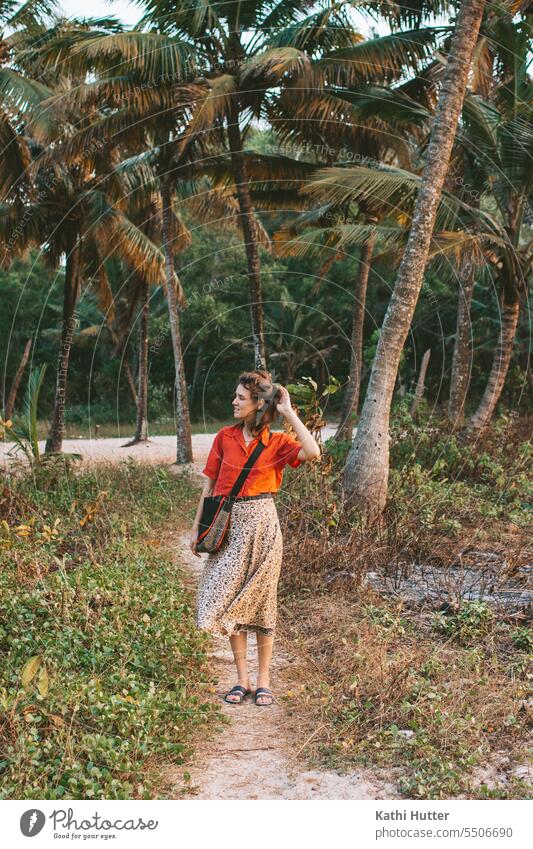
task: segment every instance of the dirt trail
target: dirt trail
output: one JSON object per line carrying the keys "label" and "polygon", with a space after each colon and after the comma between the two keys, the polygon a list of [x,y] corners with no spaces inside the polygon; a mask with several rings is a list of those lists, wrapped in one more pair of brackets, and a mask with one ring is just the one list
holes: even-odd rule
{"label": "dirt trail", "polygon": [[[363,771],[342,776],[333,771],[304,771],[296,759],[297,751],[290,751],[290,743],[287,739],[284,702],[276,702],[270,707],[257,707],[249,696],[243,704],[234,706],[223,702],[223,695],[235,682],[235,669],[228,638],[214,637],[211,658],[211,668],[218,681],[216,692],[209,697],[220,702],[223,711],[231,720],[214,739],[200,744],[195,765],[188,767],[192,785],[198,789],[195,799],[286,799],[291,800],[314,799],[382,799],[399,798],[394,785],[379,780],[369,772]],[[196,558],[189,549],[188,532],[175,537],[174,550],[177,561],[188,573],[188,584],[194,591],[207,554]],[[274,647],[271,681],[272,692],[282,692],[283,673],[292,660],[284,644],[283,635],[279,634]],[[250,634],[248,640],[248,654],[252,685],[256,678],[256,657],[255,635]],[[182,785],[176,773],[176,788]]]}

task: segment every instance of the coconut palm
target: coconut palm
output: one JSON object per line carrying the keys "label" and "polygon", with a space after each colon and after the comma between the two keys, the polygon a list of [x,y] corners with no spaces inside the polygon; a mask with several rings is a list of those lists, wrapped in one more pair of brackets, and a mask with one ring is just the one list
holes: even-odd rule
{"label": "coconut palm", "polygon": [[244,153],[246,134],[252,118],[268,118],[272,92],[307,67],[313,54],[326,48],[349,47],[355,40],[342,4],[317,3],[319,10],[302,18],[302,14],[308,4],[301,2],[286,4],[275,2],[219,5],[208,2],[199,4],[175,4],[169,16],[167,3],[149,1],[146,5],[145,23],[163,25],[193,43],[208,82],[208,90],[194,111],[189,128],[191,134],[203,134],[213,123],[225,126],[247,258],[250,295],[250,305],[255,365],[259,368],[266,368],[266,355],[258,237]]}
{"label": "coconut palm", "polygon": [[55,0],[28,0],[22,3],[11,0],[0,0],[0,148],[2,152],[0,159],[0,199],[11,198],[23,198],[30,189],[27,177],[27,172],[31,159],[27,141],[22,129],[17,113],[20,104],[38,102],[47,92],[47,88],[38,80],[21,72],[17,64],[17,59],[28,37],[42,33],[56,6]]}
{"label": "coconut palm", "polygon": [[[119,135],[127,127],[140,131],[140,116],[151,110],[158,122],[153,135],[159,160],[157,171],[163,204],[164,240],[169,254],[173,245],[171,212],[173,185],[191,154],[210,136],[222,137],[230,150],[232,181],[237,197],[247,254],[252,328],[256,363],[264,365],[263,315],[258,251],[261,229],[253,213],[244,142],[251,118],[273,115],[277,98],[272,92],[311,67],[310,57],[328,52],[324,67],[315,73],[322,78],[336,67],[335,48],[345,49],[341,58],[343,79],[361,78],[360,68],[369,69],[375,65],[376,45],[359,45],[360,38],[349,26],[342,3],[302,19],[299,4],[288,8],[275,4],[222,9],[203,4],[197,10],[148,2],[142,26],[152,31],[64,37],[47,57],[76,71],[92,69],[98,76],[94,90],[100,98],[108,96],[115,100],[111,107],[125,99],[128,106],[114,109],[111,121]],[[400,72],[397,67],[415,67],[434,41],[434,35],[419,32],[389,37],[386,52],[388,58],[394,57],[396,78]],[[179,324],[172,289],[167,286],[170,320],[176,364],[178,393],[178,426],[187,419],[184,375],[179,354]],[[161,129],[166,114],[171,113],[175,124],[180,101],[186,103],[191,92],[197,99],[186,128],[173,126],[170,139]],[[185,462],[191,458],[186,448],[180,452],[178,437],[178,459]],[[200,92],[192,92],[192,81],[200,84]],[[167,257],[167,270],[174,265],[171,255]]]}
{"label": "coconut palm", "polygon": [[[9,246],[11,256],[24,251],[32,244],[40,246],[48,262],[58,268],[62,256],[66,256],[62,327],[58,361],[54,413],[46,445],[46,452],[60,452],[64,433],[64,415],[69,357],[76,320],[75,310],[82,283],[90,280],[95,283],[104,310],[113,310],[112,296],[105,270],[105,260],[108,255],[114,254],[135,265],[139,272],[151,279],[160,277],[162,270],[162,256],[155,246],[124,214],[124,187],[111,169],[116,156],[116,145],[89,146],[76,157],[67,157],[63,142],[78,124],[94,119],[94,115],[76,112],[69,108],[67,102],[43,84],[40,90],[41,101],[21,105],[21,113],[32,138],[31,147],[33,159],[27,170],[32,186],[32,196],[23,201],[14,194],[2,210],[1,226],[4,245]],[[67,93],[75,81],[65,75],[58,82],[58,90]],[[28,64],[35,66],[35,58],[30,55]]]}
{"label": "coconut palm", "polygon": [[[327,51],[293,79],[287,81],[274,101],[270,114],[275,133],[281,144],[296,152],[304,150],[310,160],[323,167],[347,159],[353,161],[379,161],[411,168],[413,150],[432,114],[433,87],[431,54],[446,28],[432,27],[421,28],[421,17],[416,30],[367,39],[357,34],[355,44],[346,49]],[[320,273],[325,272],[337,258],[344,258],[344,251],[334,251],[338,240],[335,224],[356,220],[367,233],[360,245],[360,257],[355,278],[350,350],[349,380],[344,394],[337,439],[351,438],[353,413],[357,412],[361,382],[362,342],[366,292],[375,239],[372,227],[386,211],[367,197],[364,202],[336,204],[320,198],[317,193],[312,200],[321,204],[312,211],[312,201],[301,199],[300,206],[307,209],[300,217],[284,225],[275,237],[276,250],[282,255],[302,255],[302,241],[295,243],[290,238],[309,225],[322,230],[326,259]],[[279,187],[269,198],[259,200],[256,191],[252,191],[253,200],[262,210],[281,202]],[[413,98],[413,80],[405,81],[406,73],[416,71],[418,84]],[[386,86],[396,80],[394,90]],[[314,184],[312,174],[306,183]]]}
{"label": "coconut palm", "polygon": [[401,353],[415,309],[423,279],[439,202],[449,163],[458,120],[461,112],[472,58],[484,9],[484,0],[463,0],[456,21],[426,156],[425,168],[406,248],[398,273],[393,294],[382,326],[356,437],[348,455],[343,478],[343,485],[348,503],[358,503],[367,512],[374,515],[382,510],[386,502],[389,464],[389,414]]}
{"label": "coconut palm", "polygon": [[[125,181],[130,205],[138,195],[140,204],[148,194],[155,191],[159,195],[162,247],[165,258],[165,287],[176,371],[177,463],[189,463],[192,459],[191,431],[183,357],[179,311],[187,306],[177,270],[177,257],[190,244],[191,235],[181,213],[185,208],[203,223],[234,231],[240,227],[238,203],[221,175],[216,189],[204,177],[211,169],[210,161],[218,156],[218,172],[227,176],[227,164],[221,154],[220,134],[216,132],[199,137],[189,137],[187,145],[182,142],[187,137],[188,112],[192,98],[200,96],[202,89],[197,85],[177,85],[174,77],[159,79],[159,67],[147,69],[148,96],[139,98],[139,70],[136,66],[119,75],[100,69],[96,80],[65,96],[62,102],[69,101],[77,111],[98,108],[106,112],[93,123],[84,125],[66,141],[64,156],[75,160],[92,146],[110,146],[120,141],[121,149],[129,156],[116,165],[113,172],[122,185]],[[61,40],[46,45],[41,54],[47,65],[60,59],[63,67],[81,74],[77,52],[73,58]],[[269,245],[269,238],[259,221],[254,219],[254,233],[259,244]],[[97,70],[89,56],[87,69]],[[82,32],[82,46],[86,48],[88,40]],[[121,98],[126,105],[116,107]],[[76,43],[73,32],[69,37]]]}
{"label": "coconut palm", "polygon": [[497,70],[486,83],[487,97],[471,96],[462,143],[469,145],[481,175],[480,188],[492,201],[507,233],[509,246],[497,254],[497,268],[500,285],[500,332],[488,381],[477,409],[467,423],[470,429],[483,429],[489,422],[499,399],[510,364],[519,316],[521,297],[525,299],[532,273],[533,240],[526,213],[531,207],[533,196],[533,80],[528,74],[532,31],[529,19],[513,19],[514,6],[500,11],[488,21],[482,32],[486,49],[492,62],[486,61],[487,77],[492,66]]}
{"label": "coconut palm", "polygon": [[[506,288],[512,305],[503,310],[502,336],[494,362],[494,374],[487,387],[481,414],[474,416],[471,423],[476,427],[488,421],[498,399],[509,362],[517,319],[518,290],[527,276],[527,265],[524,261],[527,251],[523,216],[518,215],[518,228],[512,219],[517,209],[523,208],[531,189],[531,141],[527,123],[531,124],[531,112],[525,105],[531,101],[531,83],[527,68],[531,31],[527,18],[517,16],[524,3],[508,2],[493,9],[482,24],[473,62],[471,90],[466,96],[461,123],[453,153],[448,182],[462,189],[462,194],[472,204],[477,203],[494,208],[508,235],[508,245],[501,246],[493,264],[502,289]],[[474,289],[476,264],[472,255],[466,252],[458,273],[459,295],[448,412],[450,420],[456,424],[462,424],[472,361],[472,336],[470,324],[470,306]],[[517,128],[516,146],[509,142],[515,128],[506,126],[518,113],[522,115],[521,126]],[[514,293],[504,279],[511,269],[516,289]],[[504,350],[510,356],[501,356]],[[504,260],[502,253],[510,255]]]}

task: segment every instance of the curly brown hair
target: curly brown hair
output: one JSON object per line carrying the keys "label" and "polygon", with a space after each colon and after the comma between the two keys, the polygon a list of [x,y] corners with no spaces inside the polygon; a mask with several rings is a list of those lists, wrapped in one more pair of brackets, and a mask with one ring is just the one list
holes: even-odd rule
{"label": "curly brown hair", "polygon": [[281,401],[280,388],[280,384],[273,382],[271,373],[265,370],[253,370],[241,373],[237,381],[237,386],[240,384],[250,391],[252,400],[258,401],[262,398],[265,402],[258,412],[255,424],[249,427],[250,432],[253,434],[254,438],[259,436],[265,427],[269,426],[279,414],[276,409],[276,404]]}

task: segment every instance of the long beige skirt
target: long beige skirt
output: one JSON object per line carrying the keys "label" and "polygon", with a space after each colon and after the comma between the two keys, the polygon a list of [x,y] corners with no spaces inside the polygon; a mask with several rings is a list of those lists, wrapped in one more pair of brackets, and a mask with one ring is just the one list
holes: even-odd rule
{"label": "long beige skirt", "polygon": [[224,636],[249,630],[256,630],[270,635],[275,632],[277,609],[277,588],[282,562],[283,546],[282,535],[275,503],[271,497],[244,501],[235,501],[232,510],[229,529],[221,548],[215,553],[208,553],[198,587],[196,613],[197,626],[215,635]]}

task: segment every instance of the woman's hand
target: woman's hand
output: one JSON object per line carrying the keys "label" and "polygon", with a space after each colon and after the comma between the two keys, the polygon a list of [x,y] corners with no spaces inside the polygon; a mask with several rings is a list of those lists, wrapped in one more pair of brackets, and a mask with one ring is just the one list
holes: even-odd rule
{"label": "woman's hand", "polygon": [[277,412],[281,415],[285,417],[293,411],[292,409],[290,396],[288,390],[282,386],[280,387],[281,399],[280,403],[277,403],[276,406]]}
{"label": "woman's hand", "polygon": [[191,550],[196,557],[201,557],[200,553],[197,552],[196,548],[197,542],[198,530],[193,528],[191,532],[190,541],[190,546]]}

